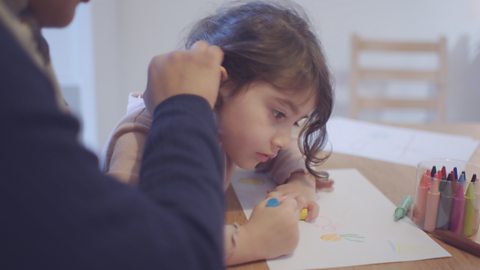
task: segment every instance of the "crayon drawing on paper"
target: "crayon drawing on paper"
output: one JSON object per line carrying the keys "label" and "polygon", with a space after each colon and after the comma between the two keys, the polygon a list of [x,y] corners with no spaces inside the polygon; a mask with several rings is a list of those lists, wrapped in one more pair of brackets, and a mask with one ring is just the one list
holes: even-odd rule
{"label": "crayon drawing on paper", "polygon": [[[393,218],[395,206],[364,177],[355,169],[329,170],[331,178],[335,180],[335,186],[333,191],[317,193],[317,202],[320,208],[319,216],[314,223],[299,221],[300,231],[300,244],[292,255],[267,261],[269,268],[273,270],[290,269],[305,269],[326,268],[379,263],[417,260],[450,256],[447,252],[427,235],[419,229],[407,218],[395,222]],[[247,217],[249,217],[256,204],[264,198],[268,191],[272,190],[273,184],[260,175],[243,172],[239,172],[234,177],[232,184]]]}

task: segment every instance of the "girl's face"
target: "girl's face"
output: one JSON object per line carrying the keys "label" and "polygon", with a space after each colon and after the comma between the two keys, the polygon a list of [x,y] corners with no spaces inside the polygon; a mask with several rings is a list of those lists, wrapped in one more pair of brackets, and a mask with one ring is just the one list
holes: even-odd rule
{"label": "girl's face", "polygon": [[258,164],[275,157],[280,149],[286,148],[292,139],[292,129],[315,108],[315,98],[311,95],[312,91],[302,91],[298,92],[288,91],[279,91],[270,84],[261,82],[254,82],[231,97],[224,97],[223,103],[218,112],[220,139],[227,156],[238,166],[244,169],[253,169]]}

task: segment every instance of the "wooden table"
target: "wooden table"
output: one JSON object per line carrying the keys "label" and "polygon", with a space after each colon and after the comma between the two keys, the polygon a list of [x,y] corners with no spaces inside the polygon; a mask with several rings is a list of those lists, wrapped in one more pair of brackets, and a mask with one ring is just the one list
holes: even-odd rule
{"label": "wooden table", "polygon": [[[398,204],[404,195],[411,192],[416,176],[416,168],[414,167],[337,153],[332,153],[331,157],[322,165],[322,169],[354,168],[361,172],[368,179],[394,203]],[[419,261],[378,264],[336,268],[335,269],[375,270],[376,269],[436,269],[480,269],[480,258],[450,246],[434,238],[437,242],[449,252],[453,256],[448,258],[432,259]],[[448,123],[446,124],[435,124],[419,126],[415,126],[415,128],[431,131],[470,136],[480,140],[480,123]],[[227,205],[226,222],[229,223],[237,222],[242,223],[246,221],[244,214],[236,196],[230,186],[227,191]],[[229,269],[256,270],[269,269],[265,261],[249,263],[228,268]],[[480,165],[480,146],[474,153],[470,161]],[[405,183],[405,179],[410,179],[411,183]]]}

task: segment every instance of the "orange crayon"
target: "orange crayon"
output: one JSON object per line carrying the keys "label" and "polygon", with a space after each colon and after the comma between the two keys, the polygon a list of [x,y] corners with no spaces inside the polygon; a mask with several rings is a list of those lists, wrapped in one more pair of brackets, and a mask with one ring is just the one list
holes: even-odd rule
{"label": "orange crayon", "polygon": [[435,175],[436,170],[435,165],[432,169],[432,171],[428,170],[423,174],[417,189],[415,204],[413,212],[413,220],[418,226],[423,227],[425,215],[425,211],[427,196],[428,191],[432,177],[431,174]]}

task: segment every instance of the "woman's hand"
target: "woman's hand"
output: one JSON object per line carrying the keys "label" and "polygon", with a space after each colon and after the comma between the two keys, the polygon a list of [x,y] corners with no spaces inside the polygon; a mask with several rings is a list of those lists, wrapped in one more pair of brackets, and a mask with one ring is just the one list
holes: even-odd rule
{"label": "woman's hand", "polygon": [[182,94],[189,94],[201,96],[206,99],[212,108],[214,105],[218,95],[220,80],[227,73],[221,65],[223,58],[223,52],[219,47],[210,45],[204,41],[198,41],[192,46],[191,50],[185,51],[176,51],[166,54],[157,56],[152,59],[149,65],[148,72],[148,80],[146,89],[143,96],[147,108],[151,114],[159,103],[172,96]]}

